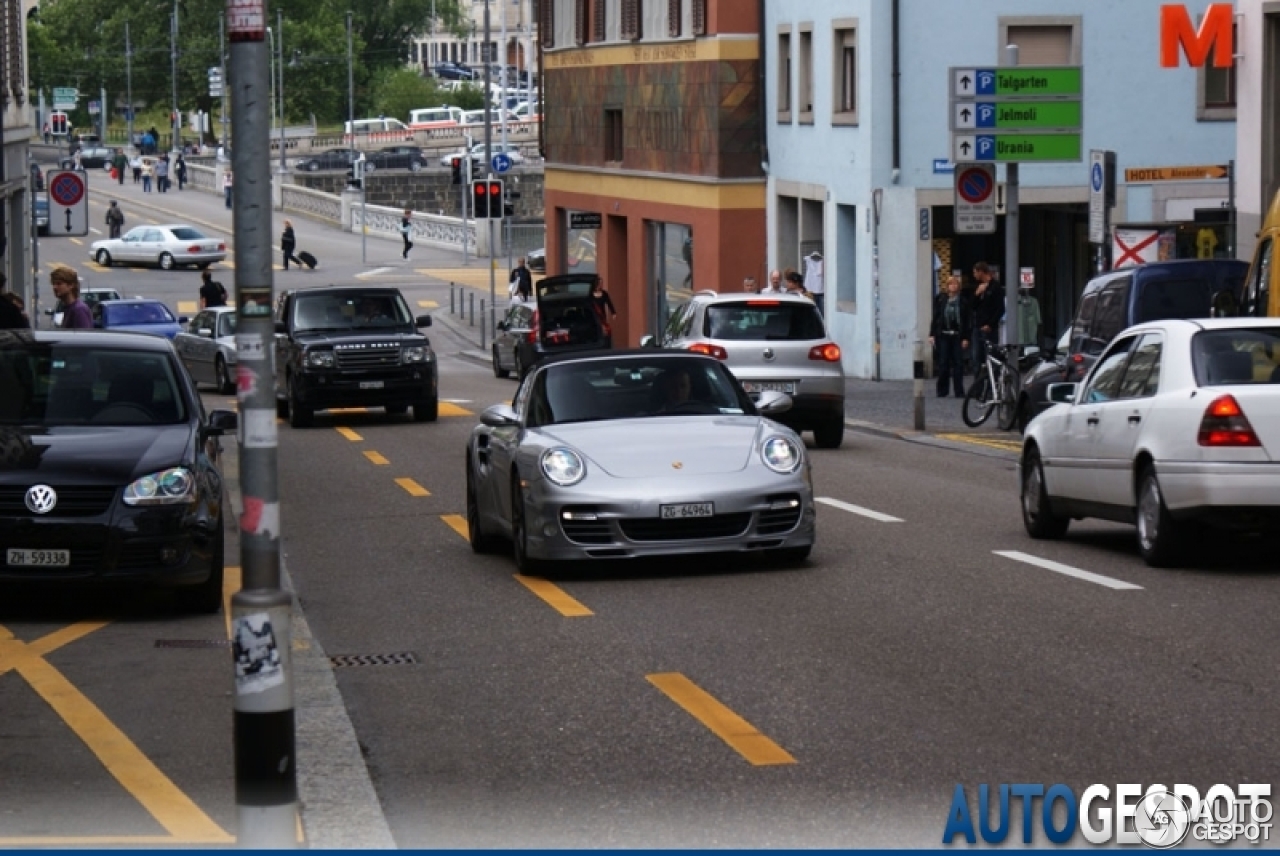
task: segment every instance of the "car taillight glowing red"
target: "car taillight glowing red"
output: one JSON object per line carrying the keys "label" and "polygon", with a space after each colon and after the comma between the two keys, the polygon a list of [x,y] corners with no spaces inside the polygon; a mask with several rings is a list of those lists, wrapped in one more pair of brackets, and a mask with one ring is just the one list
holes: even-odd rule
{"label": "car taillight glowing red", "polygon": [[219,251],[226,251],[227,247],[225,243],[219,243],[218,248]]}
{"label": "car taillight glowing red", "polygon": [[719,360],[723,360],[727,359],[727,352],[723,347],[708,343],[694,343],[687,348],[692,352],[711,356]]}
{"label": "car taillight glowing red", "polygon": [[1261,444],[1249,421],[1233,395],[1223,395],[1212,401],[1206,409],[1201,422],[1198,437],[1198,445],[1214,447],[1257,447]]}
{"label": "car taillight glowing red", "polygon": [[528,344],[536,344],[538,336],[539,320],[539,314],[537,310],[535,310],[532,316],[530,327],[527,337]]}
{"label": "car taillight glowing red", "polygon": [[812,347],[808,354],[808,359],[812,360],[832,362],[838,362],[841,358],[841,351],[838,345],[831,343],[826,344]]}
{"label": "car taillight glowing red", "polygon": [[198,253],[202,251],[202,247],[199,245],[190,245],[187,249],[187,253]]}

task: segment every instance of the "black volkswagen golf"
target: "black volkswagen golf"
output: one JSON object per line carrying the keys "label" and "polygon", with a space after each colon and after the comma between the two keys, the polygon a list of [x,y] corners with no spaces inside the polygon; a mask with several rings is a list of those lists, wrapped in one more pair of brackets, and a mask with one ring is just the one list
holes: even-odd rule
{"label": "black volkswagen golf", "polygon": [[183,610],[215,613],[221,606],[224,562],[224,511],[219,436],[237,427],[237,415],[230,411],[206,411],[168,339],[140,334],[79,331],[0,331],[0,581],[46,584],[105,584],[146,583],[175,588]]}

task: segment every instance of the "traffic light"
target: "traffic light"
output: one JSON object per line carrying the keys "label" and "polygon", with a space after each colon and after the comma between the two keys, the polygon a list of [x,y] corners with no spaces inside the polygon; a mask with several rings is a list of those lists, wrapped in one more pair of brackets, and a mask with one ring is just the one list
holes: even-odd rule
{"label": "traffic light", "polygon": [[451,160],[452,184],[458,185],[462,183],[462,157],[453,157]]}
{"label": "traffic light", "polygon": [[503,181],[496,179],[476,180],[472,185],[473,211],[476,219],[500,219],[504,216]]}
{"label": "traffic light", "polygon": [[363,158],[353,161],[348,167],[347,174],[347,181],[349,186],[354,188],[361,189],[363,185],[364,171],[365,162]]}
{"label": "traffic light", "polygon": [[52,135],[61,137],[67,135],[68,131],[68,118],[66,113],[62,112],[54,112],[50,114],[50,131]]}

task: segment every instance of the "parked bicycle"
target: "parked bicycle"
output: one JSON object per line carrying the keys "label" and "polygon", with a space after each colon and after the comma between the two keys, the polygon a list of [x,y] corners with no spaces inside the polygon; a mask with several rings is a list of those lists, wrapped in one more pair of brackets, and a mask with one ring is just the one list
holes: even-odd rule
{"label": "parked bicycle", "polygon": [[992,345],[987,348],[987,358],[979,369],[965,396],[962,406],[962,419],[968,427],[980,427],[995,411],[999,430],[1010,430],[1016,422],[1021,380],[1016,357],[1018,346],[1002,346]]}

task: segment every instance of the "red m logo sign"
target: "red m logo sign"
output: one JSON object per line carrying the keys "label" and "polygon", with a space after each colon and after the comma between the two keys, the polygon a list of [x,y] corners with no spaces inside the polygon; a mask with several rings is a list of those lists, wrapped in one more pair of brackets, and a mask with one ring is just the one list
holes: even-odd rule
{"label": "red m logo sign", "polygon": [[1177,67],[1179,63],[1179,48],[1186,55],[1188,64],[1194,67],[1204,66],[1212,49],[1214,67],[1224,68],[1232,66],[1234,53],[1233,8],[1229,3],[1211,3],[1206,11],[1198,29],[1193,24],[1186,7],[1181,5],[1161,5],[1160,32],[1160,64],[1164,67]]}

